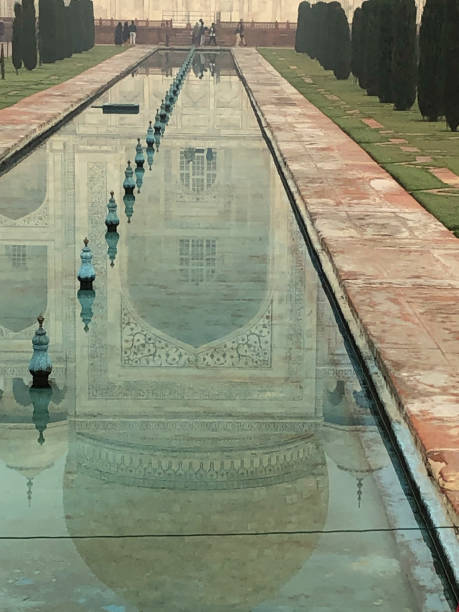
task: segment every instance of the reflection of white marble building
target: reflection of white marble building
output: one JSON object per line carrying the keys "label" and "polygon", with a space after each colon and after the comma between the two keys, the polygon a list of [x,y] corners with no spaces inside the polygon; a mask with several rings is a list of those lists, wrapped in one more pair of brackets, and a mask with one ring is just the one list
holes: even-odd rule
{"label": "reflection of white marble building", "polygon": [[[368,588],[360,607],[372,606],[375,588],[387,593],[403,607],[414,607],[392,532],[378,535],[364,545],[352,535],[342,534],[338,548],[343,566],[336,565],[336,544],[316,532],[327,528],[348,527],[374,526],[375,514],[383,528],[392,526],[385,515],[385,503],[371,476],[387,469],[386,455],[364,402],[355,401],[360,389],[335,322],[293,217],[280,181],[241,84],[223,60],[200,78],[191,75],[181,94],[151,171],[147,169],[130,224],[126,223],[122,195],[123,172],[169,84],[155,55],[137,76],[126,78],[103,96],[102,101],[140,102],[141,115],[105,115],[91,108],[66,125],[0,181],[0,271],[8,290],[8,299],[0,298],[0,476],[19,479],[21,489],[0,528],[36,533],[37,524],[31,512],[22,524],[14,518],[16,507],[27,510],[27,486],[34,489],[31,511],[45,515],[44,531],[72,536],[71,547],[23,557],[28,568],[32,557],[41,592],[50,583],[57,610],[81,602],[81,584],[103,584],[110,598],[91,588],[95,609],[118,603],[128,610],[245,610],[290,609],[292,590],[298,589],[298,609],[318,609],[324,596],[322,587],[311,597],[310,573],[322,576],[332,565],[343,585],[354,579],[346,573],[357,557],[363,567],[376,548],[394,569],[393,575],[370,571],[358,579]],[[26,386],[35,316],[44,310],[59,393],[53,390],[45,445],[38,446]],[[83,237],[89,236],[96,272],[94,314],[87,334],[80,319],[76,277]],[[114,189],[120,217],[118,252],[113,269],[108,263],[104,221],[109,190]],[[40,495],[42,483],[53,476],[48,513]],[[162,537],[79,539],[80,535],[156,535]],[[365,477],[364,501],[359,509],[355,479]],[[7,568],[17,551],[0,552],[2,572]],[[330,505],[330,491],[347,497]],[[245,537],[213,537],[238,533]],[[8,593],[16,589],[6,578]]]}

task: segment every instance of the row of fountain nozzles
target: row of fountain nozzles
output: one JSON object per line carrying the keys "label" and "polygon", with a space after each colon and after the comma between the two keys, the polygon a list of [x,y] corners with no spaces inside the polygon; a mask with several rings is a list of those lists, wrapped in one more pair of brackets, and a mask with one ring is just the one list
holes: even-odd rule
{"label": "row of fountain nozzles", "polygon": [[160,139],[164,134],[167,123],[168,124],[170,117],[187,74],[191,67],[192,60],[195,52],[195,47],[192,47],[185,60],[178,72],[165,96],[156,112],[154,124],[150,120],[146,135],[147,153],[149,148],[153,149],[155,142],[158,149]]}

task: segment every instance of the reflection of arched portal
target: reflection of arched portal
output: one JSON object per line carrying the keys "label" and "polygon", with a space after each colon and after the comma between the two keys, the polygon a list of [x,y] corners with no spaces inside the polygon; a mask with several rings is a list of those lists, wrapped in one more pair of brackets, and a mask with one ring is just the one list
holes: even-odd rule
{"label": "reflection of arched portal", "polygon": [[2,281],[8,288],[8,300],[0,300],[0,325],[9,330],[15,332],[25,329],[34,323],[38,314],[46,311],[48,290],[47,269],[48,265],[47,258],[47,247],[18,244],[4,245],[0,245],[0,269]]}
{"label": "reflection of arched portal", "polygon": [[3,196],[0,200],[0,214],[10,219],[16,220],[25,216],[38,209],[42,204],[46,198],[47,186],[47,153],[45,148],[41,147],[32,155],[25,159],[18,165],[13,168],[6,174],[0,178],[0,192]]}
{"label": "reflection of arched portal", "polygon": [[[251,182],[240,181],[231,191],[227,185],[230,153],[226,150],[219,165],[215,148],[193,149],[194,159],[185,160],[187,150],[180,146],[163,159],[166,176],[164,194],[153,181],[145,180],[141,195],[136,203],[134,221],[131,225],[127,244],[119,253],[132,307],[141,318],[155,330],[196,348],[230,335],[265,313],[268,299],[268,274],[270,259],[270,200],[258,195],[259,185],[269,185],[266,166],[249,163],[252,155],[249,149],[239,151],[232,172],[236,174],[241,163],[250,166],[259,180]],[[173,173],[171,166],[178,171]]]}

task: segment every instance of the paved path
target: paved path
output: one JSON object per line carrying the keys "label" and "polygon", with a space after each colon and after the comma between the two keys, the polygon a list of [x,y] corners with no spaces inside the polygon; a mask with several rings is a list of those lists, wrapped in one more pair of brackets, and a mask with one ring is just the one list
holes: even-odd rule
{"label": "paved path", "polygon": [[423,208],[337,126],[310,103],[255,51],[250,49],[235,49],[234,54],[283,164],[299,193],[298,203],[308,226],[315,235],[321,252],[354,318],[381,370],[400,411],[414,435],[428,470],[434,478],[452,518],[456,522],[459,509],[459,240]]}
{"label": "paved path", "polygon": [[155,47],[145,46],[138,46],[110,58],[75,77],[58,85],[32,95],[7,108],[0,110],[0,167],[22,148],[26,146],[61,122],[66,116],[78,109],[89,100],[94,98],[117,81],[119,77],[129,73],[139,62],[152,53]]}

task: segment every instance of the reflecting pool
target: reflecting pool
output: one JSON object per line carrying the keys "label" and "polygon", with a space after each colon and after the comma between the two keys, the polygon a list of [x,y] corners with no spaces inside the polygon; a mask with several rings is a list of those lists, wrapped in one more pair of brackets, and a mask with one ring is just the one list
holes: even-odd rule
{"label": "reflecting pool", "polygon": [[[227,54],[198,53],[160,144],[136,178],[135,201],[124,202],[122,185],[127,160],[135,160],[137,137],[145,144],[145,132],[186,54],[160,52],[101,97],[99,103],[140,103],[140,115],[106,115],[91,107],[62,128],[0,179],[0,267],[4,288],[0,298],[0,610],[78,611],[297,612],[321,610],[450,611],[443,582],[377,427],[367,390],[355,371],[243,87]],[[53,364],[52,390],[30,390],[29,363],[37,314],[44,313]],[[78,293],[77,274],[84,237],[88,238],[96,273],[93,295]],[[105,231],[106,206],[113,189],[121,221],[116,238]]]}

